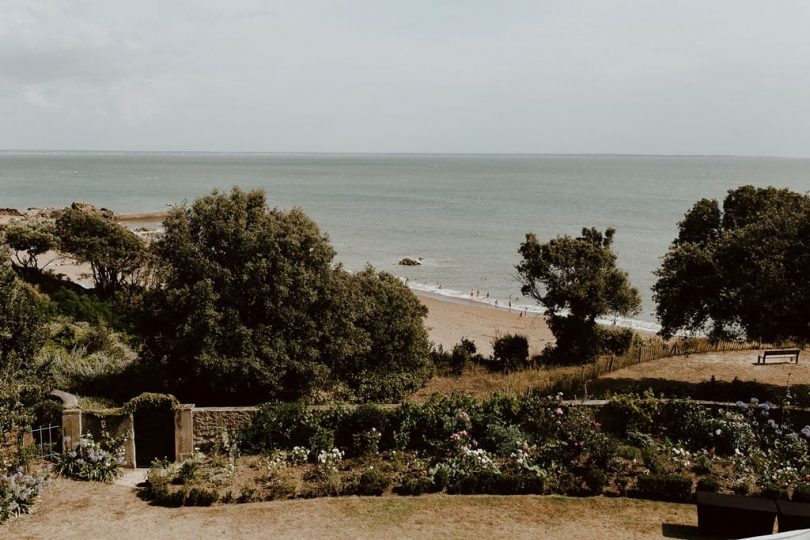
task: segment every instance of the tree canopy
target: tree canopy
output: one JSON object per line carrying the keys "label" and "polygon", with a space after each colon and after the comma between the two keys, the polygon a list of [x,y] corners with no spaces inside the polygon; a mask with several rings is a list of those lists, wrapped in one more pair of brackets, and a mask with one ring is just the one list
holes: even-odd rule
{"label": "tree canopy", "polygon": [[49,221],[23,221],[13,220],[2,229],[6,245],[10,248],[13,254],[13,263],[20,267],[40,271],[38,257],[49,251],[58,249],[59,243],[53,223]]}
{"label": "tree canopy", "polygon": [[556,237],[542,244],[533,233],[529,233],[518,251],[524,258],[516,268],[523,285],[521,293],[534,299],[546,309],[549,325],[556,338],[556,346],[546,351],[551,357],[571,361],[584,361],[599,353],[601,349],[596,319],[608,315],[631,315],[639,312],[640,298],[637,290],[630,285],[627,274],[616,266],[616,256],[611,247],[615,231],[610,228],[603,233],[594,228],[583,228],[581,236],[576,238],[566,235]]}
{"label": "tree canopy", "polygon": [[40,296],[34,289],[18,280],[7,260],[0,259],[0,432],[6,432],[14,426],[25,425],[29,420],[30,406],[41,396],[43,383],[35,365],[34,359],[44,340],[44,312],[43,301]]}
{"label": "tree canopy", "polygon": [[56,232],[61,243],[61,249],[72,255],[81,262],[86,262],[90,264],[95,285],[101,293],[112,293],[137,280],[144,265],[144,258],[146,254],[146,246],[139,237],[109,217],[74,205],[62,211],[56,222]]}
{"label": "tree canopy", "polygon": [[144,330],[146,361],[163,369],[165,387],[183,398],[204,402],[246,403],[299,397],[340,380],[355,386],[384,367],[404,372],[424,363],[427,356],[427,341],[422,322],[425,312],[414,306],[414,295],[391,277],[368,270],[353,277],[332,263],[335,252],[316,224],[301,210],[268,209],[264,192],[234,189],[229,193],[215,192],[171,211],[164,222],[164,235],[155,245],[159,286],[150,293]]}
{"label": "tree canopy", "polygon": [[810,337],[810,232],[810,196],[784,189],[743,186],[728,192],[721,209],[717,200],[701,199],[689,210],[679,224],[679,235],[672,243],[656,273],[657,281],[653,288],[657,314],[662,326],[661,335],[668,337],[678,332],[705,333],[714,338],[731,338],[744,337],[768,342],[795,341],[806,343]]}

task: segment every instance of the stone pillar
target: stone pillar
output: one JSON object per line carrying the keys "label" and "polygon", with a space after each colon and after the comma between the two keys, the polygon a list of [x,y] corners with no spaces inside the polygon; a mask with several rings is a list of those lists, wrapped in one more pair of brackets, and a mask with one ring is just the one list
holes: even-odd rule
{"label": "stone pillar", "polygon": [[77,407],[72,408],[66,408],[62,410],[62,429],[63,451],[71,451],[77,447],[82,433],[82,424],[81,409]]}
{"label": "stone pillar", "polygon": [[194,404],[181,404],[175,410],[175,458],[178,463],[193,455],[194,448],[193,431],[193,414]]}

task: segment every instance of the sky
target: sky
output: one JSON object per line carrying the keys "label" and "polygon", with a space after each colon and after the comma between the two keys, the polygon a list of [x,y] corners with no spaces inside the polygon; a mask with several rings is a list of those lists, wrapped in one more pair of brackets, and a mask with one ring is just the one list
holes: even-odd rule
{"label": "sky", "polygon": [[0,0],[0,148],[159,151],[309,152],[727,154],[810,157],[810,3],[805,0],[643,0],[538,0],[278,1],[140,0],[136,3],[105,0]]}

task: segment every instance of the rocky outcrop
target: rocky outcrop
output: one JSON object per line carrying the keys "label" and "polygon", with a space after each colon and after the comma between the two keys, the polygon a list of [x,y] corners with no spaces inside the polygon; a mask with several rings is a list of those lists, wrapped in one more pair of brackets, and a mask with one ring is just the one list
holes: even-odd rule
{"label": "rocky outcrop", "polygon": [[24,216],[23,215],[19,210],[11,208],[0,208],[0,216],[20,217]]}
{"label": "rocky outcrop", "polygon": [[418,260],[406,257],[406,258],[401,259],[398,264],[404,266],[417,266],[422,264],[421,262],[421,258]]}
{"label": "rocky outcrop", "polygon": [[99,208],[91,203],[84,201],[76,201],[71,204],[71,208],[87,214],[94,215],[110,219],[114,219],[115,215],[113,212],[105,208]]}

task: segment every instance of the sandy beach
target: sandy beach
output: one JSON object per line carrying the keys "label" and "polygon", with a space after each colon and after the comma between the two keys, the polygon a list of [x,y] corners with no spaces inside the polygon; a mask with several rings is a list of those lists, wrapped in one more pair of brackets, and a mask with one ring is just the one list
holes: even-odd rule
{"label": "sandy beach", "polygon": [[548,342],[553,341],[553,337],[543,317],[539,315],[528,314],[522,317],[517,309],[496,308],[479,302],[448,298],[419,291],[414,291],[422,303],[428,307],[429,313],[426,322],[430,338],[437,345],[441,344],[445,349],[450,349],[464,337],[473,341],[481,354],[488,355],[492,353],[492,343],[496,338],[508,334],[523,334],[529,339],[530,355],[539,354]]}

